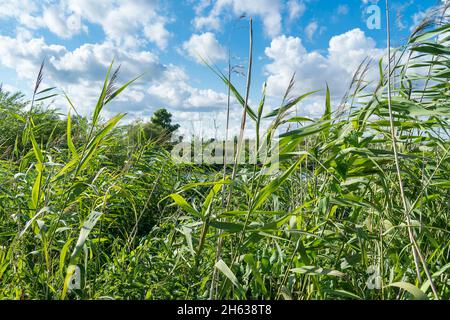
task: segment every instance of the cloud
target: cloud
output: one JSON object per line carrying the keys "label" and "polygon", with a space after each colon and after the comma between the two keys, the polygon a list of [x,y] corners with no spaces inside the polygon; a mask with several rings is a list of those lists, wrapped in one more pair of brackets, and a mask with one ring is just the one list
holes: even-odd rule
{"label": "cloud", "polygon": [[344,4],[340,4],[342,5],[339,5],[337,9],[337,13],[340,15],[347,15],[349,13],[349,9],[348,5]]}
{"label": "cloud", "polygon": [[32,80],[36,75],[36,70],[42,59],[46,56],[52,57],[64,55],[67,51],[64,46],[56,45],[50,45],[46,44],[43,38],[37,38],[29,40],[24,38],[13,38],[6,36],[0,36],[0,63],[3,65],[16,71],[18,78]]}
{"label": "cloud", "polygon": [[2,10],[0,10],[0,18],[15,18],[20,20],[20,17],[28,15],[38,11],[38,7],[34,0],[1,0],[0,3]]}
{"label": "cloud", "polygon": [[152,97],[175,110],[208,112],[220,109],[226,108],[227,102],[227,98],[226,94],[220,93],[210,89],[200,89],[193,87],[189,84],[189,78],[183,69],[173,65],[169,65],[162,78],[149,87],[147,91],[150,95]]}
{"label": "cloud", "polygon": [[[265,54],[271,61],[265,68],[268,83],[267,94],[272,97],[282,97],[294,72],[297,80],[295,92],[299,94],[322,89],[328,84],[335,99],[341,99],[348,88],[349,83],[354,73],[365,57],[379,59],[384,53],[384,49],[378,49],[374,40],[366,36],[364,32],[359,29],[354,29],[343,34],[335,36],[330,39],[326,55],[315,51],[307,51],[300,38],[283,35],[273,39],[270,46],[265,49]],[[309,113],[320,105],[315,98],[309,106]],[[377,75],[374,68],[373,73],[369,74],[369,79],[376,79]]]}
{"label": "cloud", "polygon": [[[45,56],[46,62],[44,73],[45,85],[57,86],[69,94],[84,115],[90,113],[101,88],[103,79],[109,64],[115,56],[117,64],[122,64],[120,76],[122,82],[127,81],[146,71],[145,81],[149,82],[156,81],[164,76],[167,67],[161,64],[158,58],[152,53],[148,51],[128,50],[116,46],[109,42],[98,44],[85,44],[71,51],[64,46],[47,44],[43,38],[24,39],[5,36],[0,36],[0,64],[15,71],[19,79],[26,82],[31,87],[36,77],[39,65]],[[128,95],[129,91],[121,97],[129,102],[122,106],[124,112],[137,110],[146,106],[135,103],[143,96],[139,94]],[[133,92],[144,91],[142,83],[132,86]],[[67,104],[60,98],[59,105],[64,110]]]}
{"label": "cloud", "polygon": [[[161,48],[166,48],[170,34],[165,28],[167,19],[160,15],[158,9],[158,1],[154,0],[129,0],[125,1],[109,0],[92,1],[88,0],[69,0],[69,7],[72,11],[81,15],[87,19],[91,23],[101,25],[108,38],[119,44],[129,46],[138,45],[142,39],[151,41]],[[158,36],[152,31],[163,31]]]}
{"label": "cloud", "polygon": [[227,56],[226,51],[220,44],[217,40],[214,34],[210,32],[207,32],[199,35],[195,34],[191,36],[189,40],[183,43],[182,47],[185,52],[193,59],[199,63],[202,63],[202,58],[215,63],[222,60],[225,60]]}
{"label": "cloud", "polygon": [[240,0],[217,0],[208,15],[200,15],[195,18],[193,22],[194,25],[197,30],[201,30],[205,29],[210,30],[220,30],[221,24],[221,14],[227,10],[231,11],[235,18],[237,18],[243,15],[258,17],[262,20],[265,32],[269,37],[274,37],[281,33],[281,26],[282,18],[280,0],[248,0],[244,1]]}
{"label": "cloud", "polygon": [[312,21],[306,26],[305,31],[305,33],[308,39],[311,41],[318,30],[319,29],[319,25],[318,25],[317,21]]}
{"label": "cloud", "polygon": [[[199,0],[194,6],[194,10],[197,15],[199,15],[207,8],[212,4],[212,1],[210,0]],[[191,5],[196,2],[194,1],[196,0],[189,0],[189,2]]]}
{"label": "cloud", "polygon": [[306,6],[304,2],[303,1],[299,2],[298,0],[289,0],[287,4],[288,19],[290,20],[294,20],[300,17],[304,14],[306,10]]}
{"label": "cloud", "polygon": [[[79,113],[86,115],[91,113],[98,97],[107,68],[114,56],[117,65],[122,64],[118,82],[123,83],[146,71],[143,80],[134,84],[122,93],[115,102],[105,108],[103,115],[106,119],[117,112],[125,112],[129,114],[128,121],[136,117],[148,117],[156,108],[165,107],[174,113],[176,121],[190,128],[190,123],[195,114],[202,113],[206,130],[208,114],[217,113],[219,118],[223,120],[223,113],[226,109],[227,103],[227,95],[208,88],[197,88],[190,85],[190,79],[183,69],[172,64],[165,65],[160,62],[157,56],[146,50],[132,50],[119,47],[108,41],[100,44],[85,44],[71,51],[64,46],[47,44],[43,38],[15,38],[0,35],[0,64],[15,71],[18,77],[31,88],[33,84],[41,61],[46,56],[43,87],[55,86],[67,93],[73,102]],[[67,102],[61,96],[54,101],[54,106],[65,112],[68,106]],[[234,102],[233,107],[239,109]],[[212,131],[204,131],[209,135]]]}
{"label": "cloud", "polygon": [[119,45],[132,46],[137,46],[143,41],[147,40],[156,44],[159,48],[163,49],[167,46],[170,34],[165,27],[167,20],[159,11],[159,1],[155,0],[129,0],[125,1],[111,0],[100,0],[95,2],[88,0],[68,0],[68,9],[82,16],[91,23],[101,25],[108,39],[112,40]]}
{"label": "cloud", "polygon": [[122,75],[125,77],[134,77],[144,71],[148,71],[154,77],[158,77],[164,69],[155,55],[148,51],[127,50],[116,46],[110,42],[106,42],[99,44],[85,44],[71,51],[64,46],[47,44],[43,38],[34,38],[29,40],[4,36],[0,36],[0,63],[16,71],[19,78],[24,79],[34,79],[36,75],[36,70],[43,58],[46,57],[46,70],[50,79],[55,80],[61,83],[70,83],[83,80],[92,81],[102,81],[106,69],[114,57],[118,62],[122,63]]}
{"label": "cloud", "polygon": [[87,31],[87,28],[82,24],[80,16],[76,14],[72,14],[68,16],[62,14],[61,8],[56,6],[52,6],[45,9],[42,16],[42,21],[47,27],[50,31],[62,38],[70,38],[77,34],[81,32],[81,30]]}
{"label": "cloud", "polygon": [[137,47],[149,42],[153,43],[161,49],[166,48],[171,35],[166,28],[169,19],[162,15],[158,0],[129,0],[125,1],[113,0],[67,0],[53,1],[49,3],[35,0],[1,0],[2,13],[0,13],[0,20],[6,18],[13,18],[23,27],[33,30],[45,28],[62,38],[70,38],[82,32],[88,32],[88,23],[101,26],[108,39],[119,45],[129,47]]}
{"label": "cloud", "polygon": [[165,29],[165,24],[163,20],[160,20],[160,21],[144,26],[144,34],[146,38],[157,45],[158,47],[163,49],[167,47],[170,36],[171,36],[169,31]]}

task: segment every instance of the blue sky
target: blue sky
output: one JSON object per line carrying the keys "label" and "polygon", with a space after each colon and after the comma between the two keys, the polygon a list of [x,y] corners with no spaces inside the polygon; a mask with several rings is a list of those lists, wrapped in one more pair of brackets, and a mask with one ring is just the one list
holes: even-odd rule
{"label": "blue sky", "polygon": [[[28,95],[41,61],[46,58],[45,85],[56,86],[70,95],[80,113],[87,114],[91,112],[107,66],[113,58],[122,65],[120,80],[126,81],[141,73],[146,75],[105,112],[107,117],[117,112],[128,112],[127,122],[137,118],[147,119],[156,108],[165,107],[173,113],[175,121],[181,124],[185,134],[213,135],[225,124],[226,104],[226,89],[219,79],[198,60],[198,54],[205,57],[225,72],[228,47],[231,51],[233,65],[241,65],[246,71],[248,44],[248,16],[254,18],[254,61],[251,103],[256,105],[264,82],[268,83],[268,108],[277,107],[292,74],[296,72],[296,94],[325,88],[326,82],[330,85],[333,100],[339,102],[358,64],[366,57],[378,59],[383,55],[386,43],[385,28],[384,1],[358,0],[146,0],[38,0],[0,0],[0,81],[7,90],[23,90]],[[440,1],[433,0],[392,0],[391,4],[393,29],[393,46],[401,45],[414,25],[422,18],[427,10]],[[315,117],[323,111],[323,90],[299,106],[299,113]],[[381,10],[382,29],[370,30],[367,25],[367,8],[376,3]],[[232,117],[232,129],[239,126],[240,108],[233,102]],[[52,104],[63,112],[67,112],[67,105],[62,97],[57,97]],[[232,77],[240,90],[244,91],[244,76],[236,74]]]}

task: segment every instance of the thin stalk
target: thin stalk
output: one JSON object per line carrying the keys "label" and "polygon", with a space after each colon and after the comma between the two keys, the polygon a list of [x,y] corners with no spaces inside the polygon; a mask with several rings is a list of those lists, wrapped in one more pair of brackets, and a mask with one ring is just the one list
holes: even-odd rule
{"label": "thin stalk", "polygon": [[[231,89],[230,85],[228,85],[227,100],[227,113],[226,122],[225,143],[225,152],[224,156],[223,177],[224,181],[226,177],[227,161],[226,144],[228,140],[229,136],[229,128],[230,112],[231,90]],[[231,82],[231,74],[232,70],[231,63],[231,51],[229,47],[228,54],[228,83],[230,84]],[[222,202],[224,208],[225,206],[225,194],[226,188],[224,183],[222,190],[223,191],[222,198]]]}
{"label": "thin stalk", "polygon": [[[244,105],[241,123],[240,132],[237,149],[235,160],[232,173],[231,179],[233,182],[236,177],[238,166],[238,164],[242,150],[243,143],[244,137],[244,132],[246,125],[247,112],[251,81],[252,72],[253,54],[253,21],[250,17],[250,28],[249,35],[250,39],[249,54],[249,60],[246,85],[245,103]],[[227,207],[230,204],[232,195],[232,187],[230,184],[230,191],[228,196]]]}
{"label": "thin stalk", "polygon": [[[253,20],[254,19],[250,18],[249,27],[249,59],[247,75],[246,88],[245,100],[241,122],[240,133],[238,143],[237,150],[232,172],[231,181],[235,180],[237,174],[238,164],[242,150],[243,143],[244,137],[244,132],[246,125],[246,121],[250,89],[252,73],[253,55]],[[230,189],[227,201],[226,209],[230,206],[232,194],[232,185],[230,185]],[[232,258],[231,268],[234,262],[234,258]],[[210,289],[213,290],[213,288]]]}
{"label": "thin stalk", "polygon": [[[225,181],[226,177],[227,163],[227,149],[226,149],[229,136],[229,128],[230,110],[231,92],[231,88],[228,84],[227,101],[227,106],[226,129],[225,138],[224,153],[223,180]],[[211,301],[214,297],[218,278],[217,268],[213,267],[213,272],[210,290],[209,298]],[[222,229],[219,233],[217,248],[215,258],[216,264],[220,259],[222,250],[223,242],[223,238],[221,237],[222,233]],[[222,207],[225,212],[228,208],[226,201],[226,186],[225,183],[222,187]],[[228,83],[231,84],[231,74],[232,70],[231,63],[231,51],[229,47],[228,52]]]}
{"label": "thin stalk", "polygon": [[421,280],[419,266],[419,258],[422,263],[423,267],[431,286],[433,292],[436,299],[438,299],[438,295],[436,287],[433,281],[427,265],[420,251],[414,236],[411,222],[409,206],[405,195],[403,182],[401,174],[400,164],[397,145],[392,106],[391,77],[391,44],[390,21],[389,0],[386,0],[387,33],[388,68],[388,83],[387,87],[388,95],[388,107],[390,127],[396,171],[397,173],[401,197],[407,222],[407,227],[410,240],[412,246],[413,256],[417,274],[419,281]]}

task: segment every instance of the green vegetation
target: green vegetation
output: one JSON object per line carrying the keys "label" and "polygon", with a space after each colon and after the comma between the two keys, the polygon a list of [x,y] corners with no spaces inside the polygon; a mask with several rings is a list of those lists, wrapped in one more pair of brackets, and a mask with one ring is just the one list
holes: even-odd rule
{"label": "green vegetation", "polygon": [[[89,119],[74,115],[76,108],[67,97],[71,112],[65,120],[43,106],[54,89],[39,90],[41,73],[31,102],[26,103],[21,95],[0,91],[0,299],[410,299],[450,299],[450,158],[449,153],[450,75],[449,24],[437,25],[426,23],[415,31],[405,46],[397,51],[397,60],[392,63],[392,78],[381,60],[378,83],[369,84],[364,79],[369,63],[363,63],[356,73],[348,93],[339,107],[331,105],[329,88],[324,103],[325,114],[319,120],[292,116],[290,112],[306,95],[292,97],[290,85],[281,106],[275,111],[264,111],[264,94],[257,109],[253,109],[220,72],[216,70],[246,111],[247,121],[254,121],[259,129],[263,118],[272,124],[257,134],[259,141],[270,140],[279,129],[280,171],[264,175],[265,165],[225,165],[226,169],[175,163],[171,159],[169,136],[177,128],[166,111],[157,111],[149,124],[138,122],[128,126],[117,126],[124,115],[119,114],[106,121],[101,120],[102,110],[132,82],[116,88],[117,73],[109,69],[97,103]],[[72,281],[77,277],[80,287],[70,290]]]}
{"label": "green vegetation", "polygon": [[131,143],[139,145],[147,141],[151,140],[156,141],[161,145],[169,146],[172,135],[180,126],[177,124],[172,124],[172,114],[167,111],[168,110],[162,108],[155,111],[152,117],[150,122],[145,123],[139,119],[135,121],[130,125],[128,126],[127,131]]}

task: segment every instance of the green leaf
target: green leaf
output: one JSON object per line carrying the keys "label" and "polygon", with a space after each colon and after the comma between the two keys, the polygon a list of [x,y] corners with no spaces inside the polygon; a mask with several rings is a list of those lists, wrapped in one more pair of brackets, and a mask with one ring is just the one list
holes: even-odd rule
{"label": "green leaf", "polygon": [[87,149],[86,153],[82,157],[76,174],[83,170],[90,160],[97,149],[102,140],[115,126],[126,114],[118,114],[108,121],[106,124],[96,135],[89,143],[86,149]]}
{"label": "green leaf", "polygon": [[180,232],[185,236],[187,244],[188,244],[189,251],[191,252],[192,256],[195,256],[195,251],[193,246],[192,237],[192,229],[184,226],[180,229],[176,229]]}
{"label": "green leaf", "polygon": [[431,38],[433,38],[439,35],[444,34],[444,30],[445,31],[450,29],[450,24],[445,24],[445,25],[441,27],[424,33],[410,39],[410,43],[417,43],[422,42]]}
{"label": "green leaf", "polygon": [[215,267],[225,275],[239,291],[242,294],[240,295],[244,295],[244,291],[238,280],[232,271],[222,259],[220,259],[215,265]]}
{"label": "green leaf", "polygon": [[59,271],[62,276],[64,268],[65,260],[66,256],[71,244],[75,238],[69,238],[66,242],[61,250],[60,254],[59,265]]}
{"label": "green leaf", "polygon": [[429,43],[412,48],[409,50],[417,52],[430,54],[435,55],[449,55],[450,53],[450,49],[444,46],[438,44],[432,43]]}
{"label": "green leaf", "polygon": [[40,165],[41,164],[42,164],[44,160],[44,158],[41,150],[38,144],[35,139],[35,137],[33,131],[29,131],[31,132],[30,137],[30,139],[32,143],[33,149],[36,159]]}
{"label": "green leaf", "polygon": [[[331,97],[330,90],[327,83],[326,95],[325,112],[322,118],[323,121],[327,121],[330,122],[331,120],[332,109],[331,108]],[[324,129],[325,140],[326,139],[329,137],[330,130],[329,127],[328,127]]]}
{"label": "green leaf", "polygon": [[331,111],[332,113],[331,106],[331,98],[329,86],[327,85],[326,93],[326,97],[325,112],[323,118],[325,120],[331,120]]}
{"label": "green leaf", "polygon": [[40,91],[35,94],[38,95],[42,94],[46,92],[52,91],[53,90],[57,88],[55,87],[49,87],[51,88],[47,88]]}
{"label": "green leaf", "polygon": [[302,122],[313,122],[315,121],[307,117],[302,117],[298,116],[300,117],[295,117],[289,118],[289,119],[285,121],[291,123],[295,122],[293,123]]}
{"label": "green leaf", "polygon": [[226,222],[217,221],[214,221],[210,222],[210,226],[211,226],[218,229],[223,230],[230,233],[235,233],[239,232],[243,230],[243,225],[241,224]]}
{"label": "green leaf", "polygon": [[296,130],[292,130],[280,135],[280,138],[288,138],[289,140],[296,139],[308,136],[322,131],[325,130],[331,126],[330,121],[326,121],[322,122],[318,122],[307,126],[305,126]]}
{"label": "green leaf", "polygon": [[256,262],[253,254],[246,254],[244,257],[244,261],[249,265],[252,271],[253,276],[254,276],[256,281],[259,285],[261,287],[263,294],[267,294],[267,290],[265,286],[265,284],[260,272],[257,267],[257,263]]}
{"label": "green leaf", "polygon": [[343,290],[337,289],[339,290],[323,290],[333,296],[341,297],[354,300],[364,300],[361,297],[353,293]]}
{"label": "green leaf", "polygon": [[38,102],[46,100],[52,98],[56,96],[58,96],[58,94],[51,94],[51,95],[40,98],[35,100],[35,102]]}
{"label": "green leaf", "polygon": [[208,215],[212,201],[215,195],[219,193],[219,192],[222,188],[222,186],[225,182],[223,180],[213,186],[211,190],[205,199],[203,204],[202,207],[202,216],[204,217]]}
{"label": "green leaf", "polygon": [[84,245],[90,233],[97,223],[100,218],[103,214],[102,212],[94,211],[92,211],[89,215],[87,219],[84,223],[80,231],[78,239],[75,247],[74,250],[71,255],[71,265],[73,265],[77,264],[80,252]]}
{"label": "green leaf", "polygon": [[79,157],[75,146],[73,143],[72,139],[71,128],[71,118],[70,113],[69,111],[67,118],[67,134],[66,132],[67,137],[67,141],[68,147],[71,152],[73,157],[76,158],[78,158]]}
{"label": "green leaf", "polygon": [[320,91],[313,91],[299,96],[291,100],[283,106],[274,110],[265,116],[264,118],[268,118],[273,117],[286,112],[291,108],[295,106],[299,103],[304,99],[309,96],[315,93],[319,92]]}
{"label": "green leaf", "polygon": [[396,282],[391,284],[387,286],[390,287],[397,287],[409,292],[410,293],[413,295],[416,300],[428,300],[428,298],[426,294],[421,290],[415,286],[409,283],[405,282]]}
{"label": "green leaf", "polygon": [[18,238],[21,238],[26,232],[33,222],[35,222],[37,218],[43,214],[43,213],[48,212],[50,211],[48,207],[45,207],[38,211],[30,220],[28,220],[23,230],[19,233]]}
{"label": "green leaf", "polygon": [[200,217],[202,215],[197,211],[186,201],[184,197],[179,194],[171,194],[170,196],[176,204],[182,208],[187,212],[191,214],[196,217]]}
{"label": "green leaf", "polygon": [[100,95],[95,108],[94,111],[92,124],[94,128],[97,123],[99,115],[104,105],[105,99],[107,92],[107,90],[109,79],[113,64],[114,64],[114,60],[113,60],[110,65],[107,71],[104,81],[103,87]]}
{"label": "green leaf", "polygon": [[265,202],[268,197],[272,194],[281,186],[283,182],[287,180],[289,177],[300,164],[306,157],[304,154],[300,159],[289,168],[285,173],[271,181],[268,185],[258,192],[252,205],[251,212],[255,211]]}
{"label": "green leaf", "polygon": [[[42,171],[41,169],[39,170],[38,168],[38,174],[33,185],[32,192],[32,207],[33,209],[37,209],[40,201],[41,190],[42,176]],[[36,167],[42,167],[42,165],[41,164],[37,164]]]}

